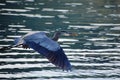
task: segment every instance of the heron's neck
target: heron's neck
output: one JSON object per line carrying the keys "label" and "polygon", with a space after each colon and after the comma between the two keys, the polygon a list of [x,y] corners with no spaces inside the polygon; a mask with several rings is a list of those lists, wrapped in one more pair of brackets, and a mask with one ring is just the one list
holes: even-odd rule
{"label": "heron's neck", "polygon": [[52,39],[52,40],[57,41],[58,41],[59,37],[60,37],[60,33],[56,32],[58,33],[55,33]]}

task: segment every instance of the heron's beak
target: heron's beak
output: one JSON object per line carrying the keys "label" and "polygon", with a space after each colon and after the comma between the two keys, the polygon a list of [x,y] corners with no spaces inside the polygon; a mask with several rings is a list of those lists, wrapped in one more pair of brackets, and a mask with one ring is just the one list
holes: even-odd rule
{"label": "heron's beak", "polygon": [[69,34],[71,35],[69,36],[78,36],[78,34],[74,32]]}

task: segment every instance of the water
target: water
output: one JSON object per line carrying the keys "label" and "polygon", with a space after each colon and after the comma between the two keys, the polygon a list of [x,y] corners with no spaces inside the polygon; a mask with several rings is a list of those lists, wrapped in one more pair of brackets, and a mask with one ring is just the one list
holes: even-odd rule
{"label": "water", "polygon": [[75,37],[66,37],[62,36],[59,40],[60,44],[63,48],[71,63],[73,68],[73,72],[66,72],[61,70],[57,68],[36,52],[31,49],[15,48],[10,49],[12,50],[2,51],[0,53],[0,80],[74,80],[111,80],[120,80],[120,58],[119,60],[120,54],[120,1],[118,0],[1,0],[0,3],[0,47],[7,46],[13,44],[13,42],[14,38],[18,37],[27,33],[31,31],[44,31],[48,33],[49,33],[50,38],[54,33],[56,31],[61,30],[65,30],[71,32],[77,32],[79,35]]}

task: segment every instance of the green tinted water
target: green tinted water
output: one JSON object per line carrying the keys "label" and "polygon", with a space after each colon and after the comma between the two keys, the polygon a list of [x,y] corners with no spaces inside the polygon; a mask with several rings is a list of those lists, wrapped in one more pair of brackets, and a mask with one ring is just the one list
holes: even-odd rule
{"label": "green tinted water", "polygon": [[73,68],[73,72],[65,72],[57,68],[36,52],[31,49],[14,48],[10,50],[6,51],[1,51],[0,54],[0,79],[3,80],[49,80],[47,79],[54,80],[94,80],[98,79],[99,80],[119,80],[120,76],[120,58],[119,60],[120,52],[120,23],[119,25],[120,19],[120,1],[118,0],[1,0],[0,3],[0,46],[7,46],[13,44],[14,38],[26,34],[27,32],[34,31],[44,31],[48,32],[50,37],[52,37],[55,31],[61,30],[65,30],[71,32],[75,32],[79,34],[78,36],[74,37],[66,37],[62,36],[59,41],[60,44],[63,48],[71,63]]}

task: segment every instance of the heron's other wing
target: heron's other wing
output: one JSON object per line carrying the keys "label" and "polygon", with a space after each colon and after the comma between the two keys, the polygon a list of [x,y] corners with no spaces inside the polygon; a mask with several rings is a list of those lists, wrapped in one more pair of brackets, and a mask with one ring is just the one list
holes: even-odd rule
{"label": "heron's other wing", "polygon": [[[24,38],[31,38],[28,36],[30,36],[36,33],[40,33],[38,31],[34,32],[33,30],[32,32],[30,32],[20,37],[15,38],[14,40],[14,44],[17,45],[21,44],[25,44],[25,42]],[[33,36],[32,38],[34,38]]]}
{"label": "heron's other wing", "polygon": [[25,42],[28,46],[30,43],[34,43],[39,45],[49,50],[54,51],[55,51],[60,48],[59,44],[56,42],[47,37],[45,33],[43,32],[37,32],[39,33],[35,33],[30,35],[25,36],[24,39]]}
{"label": "heron's other wing", "polygon": [[44,37],[46,37],[45,33],[43,32],[35,31],[37,32],[31,32],[23,36],[23,38],[25,42],[32,41],[36,42],[37,43],[41,42]]}

